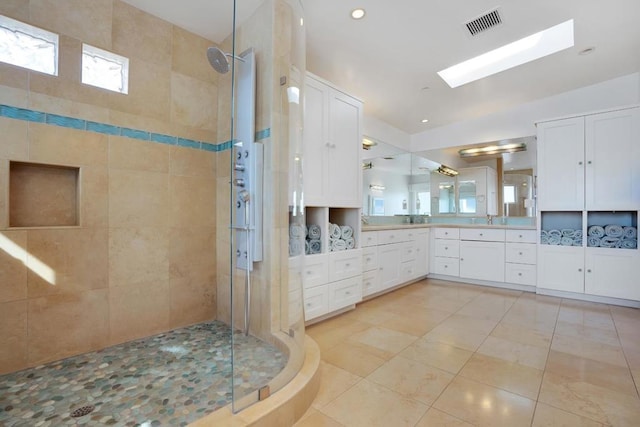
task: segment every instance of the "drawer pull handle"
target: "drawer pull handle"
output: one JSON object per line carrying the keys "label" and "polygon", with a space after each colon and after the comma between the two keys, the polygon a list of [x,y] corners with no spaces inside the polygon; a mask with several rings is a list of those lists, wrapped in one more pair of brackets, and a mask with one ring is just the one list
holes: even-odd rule
{"label": "drawer pull handle", "polygon": [[462,258],[460,258],[460,261],[464,261],[464,259]]}
{"label": "drawer pull handle", "polygon": [[371,261],[371,258],[369,257],[365,260],[367,261]]}
{"label": "drawer pull handle", "polygon": [[445,269],[448,268],[448,265],[445,265],[444,267]]}
{"label": "drawer pull handle", "polygon": [[311,275],[313,273],[310,271],[306,271],[307,276],[308,275]]}
{"label": "drawer pull handle", "polygon": [[521,252],[519,252],[519,255],[521,256],[524,254]]}
{"label": "drawer pull handle", "polygon": [[448,232],[443,233],[446,235],[448,235]]}
{"label": "drawer pull handle", "polygon": [[312,307],[312,304],[311,303],[307,303],[306,306],[308,307]]}
{"label": "drawer pull handle", "polygon": [[347,295],[351,295],[351,292],[350,291],[346,291],[345,294]]}
{"label": "drawer pull handle", "polygon": [[523,234],[522,236],[520,233],[519,238],[523,238]]}
{"label": "drawer pull handle", "polygon": [[578,271],[581,272],[582,272],[582,268],[579,268]]}
{"label": "drawer pull handle", "polygon": [[522,273],[520,272],[519,271],[518,276],[522,276]]}
{"label": "drawer pull handle", "polygon": [[481,238],[483,235],[483,233],[480,233]]}
{"label": "drawer pull handle", "polygon": [[350,267],[350,263],[346,263],[345,265],[347,268]]}
{"label": "drawer pull handle", "polygon": [[448,247],[443,248],[446,250],[448,250]]}
{"label": "drawer pull handle", "polygon": [[590,273],[591,273],[591,269],[588,269],[587,272]]}

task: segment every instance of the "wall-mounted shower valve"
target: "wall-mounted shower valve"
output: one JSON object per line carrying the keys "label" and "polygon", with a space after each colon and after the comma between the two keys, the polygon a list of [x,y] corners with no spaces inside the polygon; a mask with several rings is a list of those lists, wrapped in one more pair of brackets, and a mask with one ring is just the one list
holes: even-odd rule
{"label": "wall-mounted shower valve", "polygon": [[233,184],[238,187],[244,187],[245,185],[245,180],[241,178],[236,178],[233,180]]}
{"label": "wall-mounted shower valve", "polygon": [[235,171],[244,172],[245,170],[245,166],[244,164],[236,163],[234,165],[234,169]]}

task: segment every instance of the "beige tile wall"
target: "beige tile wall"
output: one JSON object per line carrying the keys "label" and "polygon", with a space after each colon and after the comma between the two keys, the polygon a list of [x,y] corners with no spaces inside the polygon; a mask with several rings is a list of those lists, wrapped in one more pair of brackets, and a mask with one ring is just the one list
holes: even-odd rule
{"label": "beige tile wall", "polygon": [[[0,117],[0,317],[0,374],[217,317],[216,252],[217,229],[227,230],[228,222],[222,224],[216,213],[228,211],[228,200],[217,196],[221,180],[216,171],[220,154]],[[8,105],[215,143],[227,140],[218,138],[217,123],[221,121],[216,99],[223,83],[206,62],[205,49],[211,42],[142,12],[118,0],[2,0],[0,13],[61,34],[59,76],[53,77],[0,63],[0,103]],[[80,167],[79,197],[80,227],[8,229],[8,168],[10,160]],[[129,96],[79,84],[81,43],[85,42],[130,58]]]}

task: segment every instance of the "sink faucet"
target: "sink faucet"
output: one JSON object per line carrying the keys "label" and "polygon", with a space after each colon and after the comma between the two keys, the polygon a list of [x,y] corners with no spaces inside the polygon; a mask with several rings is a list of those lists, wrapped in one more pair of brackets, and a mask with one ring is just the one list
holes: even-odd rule
{"label": "sink faucet", "polygon": [[489,214],[488,216],[487,214],[487,223],[488,225],[492,225],[493,223],[493,216]]}
{"label": "sink faucet", "polygon": [[361,216],[361,220],[364,225],[368,225],[369,224],[367,219],[363,216]]}

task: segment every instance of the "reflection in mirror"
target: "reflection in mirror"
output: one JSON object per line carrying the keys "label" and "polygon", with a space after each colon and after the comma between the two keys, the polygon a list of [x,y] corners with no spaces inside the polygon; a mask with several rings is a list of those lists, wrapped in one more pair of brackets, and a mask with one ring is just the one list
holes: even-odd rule
{"label": "reflection in mirror", "polygon": [[531,168],[524,170],[513,170],[505,171],[503,177],[503,192],[504,216],[535,216],[533,201],[533,172]]}
{"label": "reflection in mirror", "polygon": [[459,212],[467,214],[473,214],[477,212],[476,203],[476,184],[475,180],[467,180],[465,181],[459,181],[458,185],[459,197]]}

